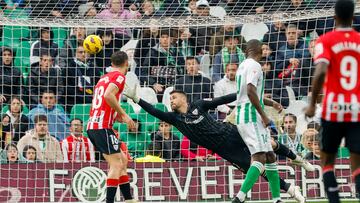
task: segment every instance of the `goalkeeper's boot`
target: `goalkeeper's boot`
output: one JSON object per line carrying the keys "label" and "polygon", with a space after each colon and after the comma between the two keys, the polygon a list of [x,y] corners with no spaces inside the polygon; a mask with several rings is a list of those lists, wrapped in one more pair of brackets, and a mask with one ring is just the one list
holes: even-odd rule
{"label": "goalkeeper's boot", "polygon": [[315,171],[315,167],[310,163],[306,160],[301,157],[302,156],[297,155],[296,159],[294,160],[292,160],[292,162],[293,164],[298,165],[302,167],[307,171]]}
{"label": "goalkeeper's boot", "polygon": [[237,197],[235,197],[232,199],[232,203],[245,203],[245,201],[239,201],[241,200]]}
{"label": "goalkeeper's boot", "polygon": [[291,185],[288,190],[287,193],[292,197],[299,203],[305,203],[306,201],[305,197],[302,194],[300,190],[300,187],[298,186]]}

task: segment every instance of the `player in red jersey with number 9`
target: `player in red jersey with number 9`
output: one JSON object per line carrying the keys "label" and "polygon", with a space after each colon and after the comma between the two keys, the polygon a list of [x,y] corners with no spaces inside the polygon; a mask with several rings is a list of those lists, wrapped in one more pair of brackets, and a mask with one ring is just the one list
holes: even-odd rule
{"label": "player in red jersey with number 9", "polygon": [[354,10],[355,6],[353,0],[337,0],[335,7],[335,12],[336,30],[325,34],[318,39],[315,46],[314,62],[316,65],[316,71],[314,76],[311,103],[305,112],[306,116],[310,117],[314,116],[316,100],[324,84],[324,95],[322,110],[322,127],[320,139],[321,155],[321,162],[323,173],[323,179],[328,198],[330,203],[339,203],[339,190],[334,171],[334,166],[337,152],[342,139],[345,138],[346,144],[351,153],[350,159],[352,172],[352,176],[356,184],[356,190],[359,194],[360,188],[360,118],[359,114],[360,88],[360,34],[351,28],[354,15]]}
{"label": "player in red jersey with number 9", "polygon": [[127,173],[127,158],[120,149],[120,142],[116,133],[112,130],[113,124],[116,121],[127,123],[130,128],[135,128],[135,124],[121,107],[119,101],[125,85],[125,78],[128,68],[128,55],[124,52],[120,51],[112,54],[111,58],[112,66],[112,71],[102,76],[95,87],[87,130],[88,135],[95,148],[102,153],[109,166],[107,181],[106,203],[114,203],[116,193],[118,185],[127,203],[138,202],[132,199],[129,180]]}

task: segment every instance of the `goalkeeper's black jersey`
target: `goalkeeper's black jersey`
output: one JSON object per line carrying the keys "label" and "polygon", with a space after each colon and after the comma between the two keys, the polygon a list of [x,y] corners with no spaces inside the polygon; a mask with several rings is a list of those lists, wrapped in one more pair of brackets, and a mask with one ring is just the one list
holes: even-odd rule
{"label": "goalkeeper's black jersey", "polygon": [[155,108],[150,104],[140,99],[139,104],[143,109],[161,120],[173,125],[184,135],[197,144],[209,149],[215,150],[219,149],[230,135],[239,136],[235,125],[228,123],[217,121],[208,113],[208,110],[214,109],[219,105],[229,103],[236,100],[236,94],[231,94],[226,96],[213,99],[214,100],[199,100],[194,102],[190,104],[186,113],[182,114],[174,112],[164,112],[159,110]]}

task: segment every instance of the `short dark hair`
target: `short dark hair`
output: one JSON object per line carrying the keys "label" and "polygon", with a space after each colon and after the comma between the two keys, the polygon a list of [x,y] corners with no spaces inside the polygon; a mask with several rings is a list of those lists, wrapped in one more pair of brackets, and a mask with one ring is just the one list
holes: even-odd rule
{"label": "short dark hair", "polygon": [[298,29],[298,27],[294,24],[288,24],[286,28],[286,29],[295,28],[293,29]]}
{"label": "short dark hair", "polygon": [[335,14],[337,18],[342,21],[352,21],[354,13],[355,5],[353,0],[337,0],[335,6]]}
{"label": "short dark hair", "polygon": [[[23,157],[26,158],[26,154],[29,149],[33,149],[36,153],[37,151],[35,147],[31,145],[26,145],[23,149]],[[35,160],[37,160],[37,155],[35,152]]]}
{"label": "short dark hair", "polygon": [[77,118],[74,118],[70,120],[70,125],[73,121],[77,120],[80,121],[81,124],[83,124],[83,121],[81,119]]}
{"label": "short dark hair", "polygon": [[161,35],[166,35],[170,37],[171,35],[171,33],[170,28],[162,28],[159,33],[159,37],[163,36]]}
{"label": "short dark hair", "polygon": [[52,57],[49,50],[45,49],[41,49],[40,52],[40,58],[45,57],[43,56],[48,56]]}
{"label": "short dark hair", "polygon": [[195,60],[199,65],[200,63],[197,57],[193,56],[187,56],[186,58],[186,62],[188,60]]}
{"label": "short dark hair", "polygon": [[296,115],[295,115],[291,113],[286,113],[283,118],[283,122],[286,117],[290,117],[294,119],[292,120],[296,121],[294,122],[297,123],[297,119]]}
{"label": "short dark hair", "polygon": [[47,90],[43,90],[41,93],[41,96],[43,96],[43,94],[48,93],[48,94],[52,94],[56,95],[54,91],[50,89],[45,89]]}
{"label": "short dark hair", "polygon": [[34,123],[37,124],[39,122],[43,121],[44,122],[48,122],[47,116],[42,114],[38,114],[40,115],[35,115],[34,118]]}
{"label": "short dark hair", "polygon": [[2,53],[4,53],[6,51],[10,52],[13,56],[14,55],[13,50],[12,48],[5,46],[3,47],[2,48]]}
{"label": "short dark hair", "polygon": [[251,39],[253,40],[249,40],[246,45],[246,52],[248,55],[250,51],[251,52],[257,54],[262,54],[262,42],[256,39]]}
{"label": "short dark hair", "polygon": [[112,29],[105,28],[101,28],[97,30],[97,35],[101,36],[99,37],[108,36],[113,36],[113,32]]}
{"label": "short dark hair", "polygon": [[175,89],[171,91],[170,94],[170,95],[176,93],[184,95],[186,97],[187,97],[186,93],[184,91],[177,89]]}
{"label": "short dark hair", "polygon": [[122,51],[118,51],[114,52],[111,56],[111,61],[113,65],[118,66],[122,66],[128,59],[128,54],[127,56],[126,52]]}

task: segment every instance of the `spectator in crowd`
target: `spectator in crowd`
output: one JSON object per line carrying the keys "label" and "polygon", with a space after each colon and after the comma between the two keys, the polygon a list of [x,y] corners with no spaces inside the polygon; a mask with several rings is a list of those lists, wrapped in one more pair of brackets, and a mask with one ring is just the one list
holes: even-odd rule
{"label": "spectator in crowd", "polygon": [[[140,18],[141,16],[140,12],[136,11],[130,11],[126,9],[124,9],[124,4],[123,0],[109,0],[108,4],[108,8],[103,10],[99,13],[97,14],[97,18],[107,20],[120,19],[124,20]],[[132,34],[130,30],[123,28],[118,27],[114,29],[116,43],[116,47],[121,47],[125,44],[130,40]]]}
{"label": "spectator in crowd", "polygon": [[314,129],[319,132],[321,127],[320,123],[313,121],[309,122],[307,125],[307,129]]}
{"label": "spectator in crowd", "polygon": [[316,132],[318,131],[313,130],[315,131],[311,133],[312,139],[312,146],[310,152],[307,153],[305,157],[306,160],[318,160],[320,159],[320,155],[319,138],[320,140],[319,135],[320,134]]}
{"label": "spectator in crowd", "polygon": [[64,159],[64,162],[94,162],[95,160],[95,154],[94,147],[90,140],[86,137],[83,134],[83,124],[82,120],[76,118],[71,120],[70,125],[70,135],[60,142],[61,147]]}
{"label": "spectator in crowd", "polygon": [[74,59],[70,62],[69,67],[61,69],[61,74],[63,77],[64,91],[64,95],[59,95],[60,99],[60,103],[65,104],[66,110],[68,112],[70,112],[72,107],[76,104],[92,103],[93,91],[95,85],[100,78],[101,74],[101,69],[94,66],[93,61],[89,59],[89,55],[85,51],[83,46],[79,45],[76,49],[76,54]]}
{"label": "spectator in crowd", "polygon": [[190,15],[190,13],[182,4],[181,0],[164,0],[160,6],[160,8],[155,12],[155,16],[161,17],[162,16],[186,16]]}
{"label": "spectator in crowd", "polygon": [[60,51],[59,60],[59,66],[62,68],[68,67],[70,62],[75,56],[76,52],[76,48],[80,45],[82,45],[84,40],[86,36],[86,28],[84,27],[74,27],[72,31],[73,34],[69,36],[69,37],[64,43],[63,47]]}
{"label": "spectator in crowd", "polygon": [[231,32],[230,33],[226,33],[224,37],[224,48],[221,49],[216,55],[213,62],[212,73],[212,81],[215,82],[219,81],[220,79],[224,77],[226,65],[231,62],[240,64],[244,59],[245,61],[245,54],[244,54],[239,46],[239,39],[233,35],[235,34]]}
{"label": "spectator in crowd", "polygon": [[194,0],[189,0],[188,3],[188,5],[186,9],[192,14],[190,15],[196,15],[197,12],[196,9],[197,11],[196,6],[196,2],[198,1]]}
{"label": "spectator in crowd", "polygon": [[203,162],[208,160],[211,161],[219,160],[222,158],[216,154],[215,154],[210,150],[204,148],[200,146],[195,143],[191,142],[185,135],[181,143],[181,153],[182,157],[186,160],[192,161],[196,161]]}
{"label": "spectator in crowd", "polygon": [[[216,32],[216,28],[212,26],[198,26],[190,28],[191,38],[191,40],[195,42],[195,54],[193,55],[202,55],[209,51],[210,40],[212,35]],[[196,14],[192,15],[192,19],[196,20],[205,18],[216,18],[214,17],[210,17],[210,6],[208,1],[206,0],[198,0],[196,3]]]}
{"label": "spectator in crowd", "polygon": [[284,115],[283,120],[283,124],[282,126],[284,133],[280,135],[279,136],[278,141],[279,139],[279,143],[283,144],[293,151],[296,155],[302,152],[304,148],[302,144],[301,143],[301,134],[296,133],[297,118],[294,114],[288,113]]}
{"label": "spectator in crowd", "polygon": [[29,120],[28,118],[23,112],[24,105],[20,98],[15,96],[10,100],[9,109],[5,114],[9,116],[11,125],[12,125],[14,134],[12,141],[15,142],[19,141],[25,134],[29,127]]}
{"label": "spectator in crowd", "polygon": [[145,127],[143,127],[144,124],[134,116],[131,116],[134,122],[135,122],[136,128],[132,129],[129,129],[128,132],[121,132],[121,140],[127,143],[128,150],[132,158],[144,157],[145,156],[145,152],[150,142],[150,135],[145,131]]}
{"label": "spectator in crowd", "polygon": [[[221,97],[229,94],[236,93],[236,83],[235,79],[236,77],[236,73],[239,65],[240,64],[231,62],[226,65],[225,75],[226,76],[214,84],[214,97]],[[233,101],[233,102],[226,104],[221,105],[217,107],[218,113],[218,118],[222,120],[223,119],[229,114],[231,113],[236,104],[236,101]]]}
{"label": "spectator in crowd", "polygon": [[30,14],[30,18],[54,18],[61,17],[61,13],[56,6],[58,2],[58,0],[27,0],[28,4],[27,4],[29,8],[32,8],[29,10]]}
{"label": "spectator in crowd", "polygon": [[16,147],[19,149],[20,154],[22,154],[26,145],[31,145],[35,147],[37,153],[36,156],[39,161],[47,163],[52,162],[63,162],[63,157],[60,146],[59,142],[52,136],[48,130],[48,118],[44,115],[34,115],[34,121],[35,125],[34,129],[27,131],[25,136],[21,138]]}
{"label": "spectator in crowd", "polygon": [[36,148],[31,145],[26,145],[23,150],[23,154],[22,155],[26,160],[27,163],[33,163],[38,162],[37,157],[37,153]]}
{"label": "spectator in crowd", "polygon": [[186,65],[185,63],[187,73],[185,76],[178,78],[175,82],[175,89],[183,91],[187,94],[189,103],[190,102],[196,101],[198,100],[208,98],[212,98],[212,93],[213,91],[211,81],[209,78],[202,76],[199,72],[200,66],[198,61],[197,58],[193,57],[187,57],[186,60]]}
{"label": "spectator in crowd", "polygon": [[111,66],[111,56],[114,52],[118,50],[119,49],[115,47],[115,42],[114,35],[111,29],[106,29],[102,28],[104,29],[100,29],[97,31],[97,35],[100,36],[103,42],[103,49],[95,56],[96,60],[96,66],[104,69]]}
{"label": "spectator in crowd", "polygon": [[92,19],[96,17],[97,13],[97,9],[94,4],[95,3],[91,1],[80,5],[78,8],[79,18]]}
{"label": "spectator in crowd", "polygon": [[142,18],[147,19],[151,18],[151,16],[152,18],[155,12],[155,9],[153,4],[152,1],[148,0],[144,0],[141,5],[140,12],[142,14]]}
{"label": "spectator in crowd", "polygon": [[6,146],[4,152],[2,153],[5,153],[5,158],[3,158],[0,161],[1,164],[8,164],[21,163],[25,163],[25,160],[20,156],[19,155],[18,149],[16,145],[12,143]]}
{"label": "spectator in crowd", "polygon": [[239,46],[243,52],[245,49],[245,47],[246,43],[244,37],[240,34],[241,32],[240,27],[237,27],[233,24],[227,24],[223,26],[211,37],[209,51],[210,56],[215,57],[215,56],[224,46],[224,37],[226,34],[233,33],[235,38],[237,38],[239,42]]}
{"label": "spectator in crowd", "polygon": [[289,102],[288,99],[288,95],[287,91],[285,87],[290,86],[294,90],[295,96],[307,96],[307,88],[301,88],[301,83],[307,84],[308,82],[300,80],[309,80],[308,71],[303,71],[303,59],[309,58],[310,54],[307,48],[306,44],[304,40],[298,38],[298,28],[294,24],[289,24],[286,30],[286,44],[281,47],[277,52],[276,61],[276,69],[275,74],[280,82],[279,83],[280,87],[277,87],[281,92],[280,98],[273,98],[281,101],[282,106],[288,106]]}
{"label": "spectator in crowd", "polygon": [[8,47],[2,47],[1,56],[0,82],[1,87],[0,88],[0,104],[2,104],[9,101],[11,97],[12,96],[16,96],[20,95],[21,75],[20,71],[15,67],[14,66],[14,54],[12,49]]}
{"label": "spectator in crowd", "polygon": [[302,139],[301,142],[304,147],[304,149],[301,153],[302,157],[304,157],[310,152],[313,150],[313,143],[315,134],[319,133],[318,132],[317,130],[312,128],[307,128],[302,135]]}
{"label": "spectator in crowd", "polygon": [[144,61],[144,66],[136,68],[136,73],[139,77],[141,84],[152,87],[158,95],[159,102],[161,101],[162,95],[167,86],[171,86],[175,83],[176,77],[184,74],[184,60],[183,56],[179,53],[177,48],[171,45],[171,37],[169,29],[164,28],[160,32],[160,39],[158,44],[152,47]]}
{"label": "spectator in crowd", "polygon": [[45,52],[41,52],[40,61],[39,66],[32,67],[29,77],[28,97],[24,99],[29,100],[30,109],[39,103],[39,96],[45,91],[51,91],[55,93],[53,94],[59,95],[63,95],[63,81],[59,69],[53,66],[53,59],[46,50]]}
{"label": "spectator in crowd", "polygon": [[36,124],[35,120],[37,115],[45,115],[47,118],[48,124],[45,130],[49,130],[50,135],[54,136],[54,137],[60,141],[64,139],[69,132],[69,124],[68,119],[63,109],[63,108],[58,105],[57,104],[56,95],[50,90],[48,91],[44,91],[41,96],[41,103],[40,103],[34,108],[29,112],[29,117],[31,122],[31,126],[33,126],[34,122]]}
{"label": "spectator in crowd", "polygon": [[185,57],[190,56],[194,56],[195,51],[194,47],[195,43],[192,39],[191,36],[190,29],[186,27],[183,27],[178,29],[179,33],[179,35],[178,39],[176,43],[177,45],[181,50],[181,54]]}
{"label": "spectator in crowd", "polygon": [[285,35],[286,28],[286,24],[280,19],[281,17],[277,15],[275,15],[274,18],[274,22],[267,25],[269,30],[264,36],[263,41],[264,43],[269,45],[271,50],[275,52],[281,47],[286,44],[286,33]]}
{"label": "spectator in crowd", "polygon": [[11,124],[11,117],[6,114],[2,116],[1,121],[1,134],[0,145],[0,149],[3,149],[7,146],[5,145],[11,144],[13,137],[13,128]]}
{"label": "spectator in crowd", "polygon": [[159,28],[156,26],[152,26],[149,28],[144,28],[138,41],[135,49],[134,58],[136,63],[138,67],[142,67],[144,66],[144,62],[149,53],[152,48],[156,46],[159,42]]}
{"label": "spectator in crowd", "polygon": [[270,97],[274,97],[279,98],[280,92],[279,90],[274,90],[274,87],[278,87],[280,85],[274,84],[280,81],[274,79],[275,69],[275,62],[274,55],[269,45],[265,44],[263,44],[262,47],[262,56],[263,56],[261,64],[262,64],[262,69],[265,75],[265,80],[264,91],[266,95],[270,95]]}
{"label": "spectator in crowd", "polygon": [[64,1],[58,1],[55,8],[52,9],[56,9],[58,11],[57,16],[59,18],[76,18],[78,13],[77,10],[77,8],[85,1],[73,0],[68,0]]}
{"label": "spectator in crowd", "polygon": [[40,39],[32,43],[30,51],[30,64],[38,63],[40,60],[40,53],[43,51],[47,51],[50,56],[55,60],[58,55],[59,50],[58,44],[54,42],[54,34],[50,27],[41,27],[38,32],[38,38]]}
{"label": "spectator in crowd", "polygon": [[151,134],[151,135],[153,142],[151,145],[157,146],[159,145],[161,149],[161,157],[166,160],[169,161],[179,161],[180,157],[180,139],[175,134],[171,133],[171,125],[163,121],[161,121],[159,126],[159,130]]}

